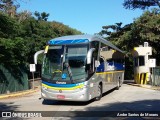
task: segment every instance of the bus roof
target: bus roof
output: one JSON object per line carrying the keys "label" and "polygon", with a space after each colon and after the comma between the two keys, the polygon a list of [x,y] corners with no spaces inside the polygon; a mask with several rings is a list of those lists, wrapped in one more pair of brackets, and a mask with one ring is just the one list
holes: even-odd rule
{"label": "bus roof", "polygon": [[93,41],[99,41],[111,47],[111,48],[115,48],[114,49],[119,51],[123,53],[125,53],[123,51],[118,48],[110,42],[100,36],[96,35],[90,35],[87,34],[83,35],[72,35],[59,37],[49,40],[48,43],[50,46],[53,42],[54,45],[55,41],[58,42],[55,44],[60,44],[58,43],[62,44],[65,40],[65,43],[71,43],[69,44],[74,43],[85,43]]}

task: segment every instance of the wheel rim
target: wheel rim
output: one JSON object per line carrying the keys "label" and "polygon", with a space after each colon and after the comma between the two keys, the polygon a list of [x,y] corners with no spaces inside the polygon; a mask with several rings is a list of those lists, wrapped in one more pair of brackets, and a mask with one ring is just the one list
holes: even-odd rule
{"label": "wheel rim", "polygon": [[102,89],[101,85],[98,86],[97,97],[96,96],[95,100],[100,100],[102,96],[102,91],[101,87]]}
{"label": "wheel rim", "polygon": [[101,86],[99,84],[98,89],[98,95],[100,98],[101,94]]}
{"label": "wheel rim", "polygon": [[120,81],[118,81],[118,87],[120,87]]}
{"label": "wheel rim", "polygon": [[98,88],[98,96],[101,96],[101,89],[99,85]]}

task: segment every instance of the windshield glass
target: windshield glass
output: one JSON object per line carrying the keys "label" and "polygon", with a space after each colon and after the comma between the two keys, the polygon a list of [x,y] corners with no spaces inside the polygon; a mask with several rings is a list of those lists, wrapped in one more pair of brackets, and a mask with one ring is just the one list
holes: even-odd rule
{"label": "windshield glass", "polygon": [[83,79],[85,80],[87,73],[85,72],[86,58],[88,47],[86,44],[81,45],[79,44],[77,45],[57,46],[53,46],[49,47],[49,49],[46,55],[45,56],[42,69],[42,77],[50,79],[51,81],[64,80],[64,81],[69,80],[74,81],[78,80]]}
{"label": "windshield glass", "polygon": [[48,51],[46,55],[45,53],[43,64],[42,71],[42,77],[44,77],[50,79],[54,76],[52,75],[56,73],[53,72],[56,72],[60,74],[61,70],[61,64],[62,58],[64,51],[64,46],[50,46]]}
{"label": "windshield glass", "polygon": [[[86,45],[80,45],[82,46],[76,45],[78,46],[73,45],[75,46],[69,45],[71,46],[67,46],[66,51],[65,57],[64,70],[65,71],[67,70],[68,72],[72,72],[67,74],[71,74],[72,79],[75,80],[82,79],[86,77],[85,67],[86,63],[87,47]],[[68,65],[70,66],[67,66]],[[68,67],[70,68],[67,68]]]}

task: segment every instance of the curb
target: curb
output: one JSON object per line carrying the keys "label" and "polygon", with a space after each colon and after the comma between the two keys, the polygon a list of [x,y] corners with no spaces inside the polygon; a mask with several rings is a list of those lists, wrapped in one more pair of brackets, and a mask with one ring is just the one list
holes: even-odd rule
{"label": "curb", "polygon": [[36,88],[33,90],[34,89],[22,91],[15,92],[8,94],[4,94],[0,95],[0,100],[3,99],[7,98],[11,98],[21,96],[28,94],[30,94],[36,92],[40,90],[39,88]]}

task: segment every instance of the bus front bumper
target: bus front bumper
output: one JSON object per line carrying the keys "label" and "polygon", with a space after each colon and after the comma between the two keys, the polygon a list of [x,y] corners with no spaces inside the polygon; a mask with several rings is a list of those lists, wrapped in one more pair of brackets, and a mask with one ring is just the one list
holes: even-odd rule
{"label": "bus front bumper", "polygon": [[93,97],[87,92],[87,88],[81,88],[74,91],[73,89],[73,91],[69,90],[65,90],[57,91],[59,90],[44,89],[42,86],[41,93],[43,99],[53,100],[68,101],[88,101]]}

